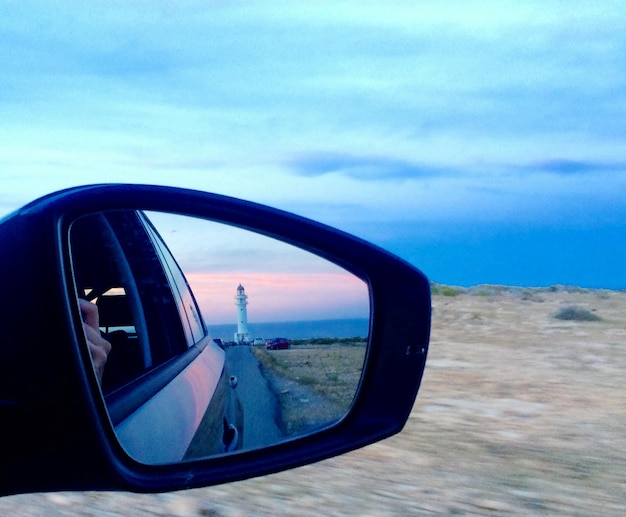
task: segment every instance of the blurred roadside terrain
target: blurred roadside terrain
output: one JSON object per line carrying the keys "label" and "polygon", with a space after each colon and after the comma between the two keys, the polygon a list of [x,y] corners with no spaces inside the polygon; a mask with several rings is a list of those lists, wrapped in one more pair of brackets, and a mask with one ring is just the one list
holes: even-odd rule
{"label": "blurred roadside terrain", "polygon": [[433,327],[428,362],[418,400],[403,432],[383,442],[331,460],[274,475],[216,487],[156,495],[96,492],[23,495],[0,498],[0,515],[44,516],[156,516],[259,516],[320,514],[329,515],[426,515],[431,514],[516,515],[622,515],[626,510],[626,292],[560,287],[530,289],[487,286],[465,289],[434,285],[433,290]]}

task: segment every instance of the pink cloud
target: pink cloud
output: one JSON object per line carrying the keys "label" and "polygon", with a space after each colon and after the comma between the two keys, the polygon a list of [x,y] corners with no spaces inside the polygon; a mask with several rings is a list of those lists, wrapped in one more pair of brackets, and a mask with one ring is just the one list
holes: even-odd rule
{"label": "pink cloud", "polygon": [[248,297],[248,320],[254,322],[356,318],[369,316],[369,296],[366,284],[349,273],[244,273],[187,273],[187,279],[195,295],[206,322],[210,324],[230,323],[235,321],[235,297],[237,285],[242,284]]}

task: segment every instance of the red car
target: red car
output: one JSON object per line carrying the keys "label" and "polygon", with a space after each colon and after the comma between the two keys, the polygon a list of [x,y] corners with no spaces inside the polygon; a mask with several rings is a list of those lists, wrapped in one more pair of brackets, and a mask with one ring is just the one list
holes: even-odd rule
{"label": "red car", "polygon": [[290,347],[290,341],[285,338],[275,338],[267,341],[266,344],[266,349],[270,350],[274,350],[289,349]]}

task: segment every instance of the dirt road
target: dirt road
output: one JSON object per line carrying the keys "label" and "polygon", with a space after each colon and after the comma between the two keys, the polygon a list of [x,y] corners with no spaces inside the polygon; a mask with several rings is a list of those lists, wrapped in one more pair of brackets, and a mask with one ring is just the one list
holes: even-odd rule
{"label": "dirt road", "polygon": [[[227,359],[230,373],[242,381],[237,384],[237,393],[244,408],[244,437],[243,444],[244,448],[259,448],[277,443],[285,438],[277,424],[278,416],[277,400],[276,396],[261,373],[257,359],[253,355],[248,346],[239,346],[226,348]],[[245,430],[250,430],[246,434]]]}
{"label": "dirt road", "polygon": [[[622,292],[517,292],[493,296],[435,296],[431,352],[420,395],[404,432],[384,442],[341,457],[288,472],[224,486],[153,496],[113,493],[70,493],[14,496],[0,499],[0,513],[30,516],[92,515],[97,516],[135,515],[139,516],[172,515],[253,516],[321,514],[328,515],[426,515],[430,514],[623,515],[626,511],[626,293]],[[552,315],[565,304],[586,308],[602,319],[596,322],[560,321]]]}

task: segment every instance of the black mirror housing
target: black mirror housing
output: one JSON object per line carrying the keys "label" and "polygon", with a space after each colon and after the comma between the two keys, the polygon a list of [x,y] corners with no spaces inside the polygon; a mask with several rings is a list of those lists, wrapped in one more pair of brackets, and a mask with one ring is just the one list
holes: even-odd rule
{"label": "black mirror housing", "polygon": [[[0,276],[3,290],[0,355],[0,418],[6,433],[0,449],[0,494],[61,490],[118,490],[153,492],[204,486],[238,480],[299,466],[350,451],[400,432],[409,416],[422,379],[428,348],[431,312],[429,281],[418,269],[374,245],[327,226],[280,210],[224,196],[175,188],[138,185],[93,185],[66,190],[38,199],[0,221]],[[305,249],[343,267],[366,282],[370,288],[370,340],[359,390],[348,414],[336,424],[309,435],[265,448],[170,465],[145,465],[131,458],[120,446],[112,430],[84,340],[76,298],[72,292],[71,259],[69,249],[69,229],[74,220],[89,213],[122,209],[154,210],[208,219],[257,232]]]}

